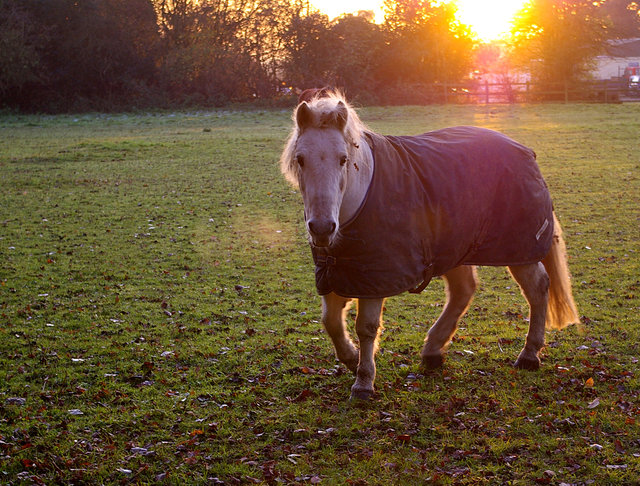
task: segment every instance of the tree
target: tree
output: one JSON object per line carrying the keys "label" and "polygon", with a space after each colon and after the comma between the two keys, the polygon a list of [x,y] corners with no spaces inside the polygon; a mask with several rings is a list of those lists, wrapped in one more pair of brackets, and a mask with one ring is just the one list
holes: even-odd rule
{"label": "tree", "polygon": [[602,6],[603,14],[610,22],[609,35],[612,38],[635,38],[640,37],[640,2],[628,0],[608,0]]}
{"label": "tree", "polygon": [[389,35],[387,61],[385,76],[389,81],[430,83],[439,82],[455,82],[468,75],[471,65],[471,56],[473,41],[469,29],[457,21],[455,16],[456,8],[454,4],[428,0],[385,0],[385,24]]}
{"label": "tree", "polygon": [[345,15],[336,20],[332,25],[331,30],[336,48],[333,53],[332,71],[334,78],[333,84],[344,88],[347,93],[353,96],[362,95],[370,96],[376,90],[378,81],[377,76],[380,55],[385,46],[385,39],[381,28],[373,22],[373,17],[365,11],[358,15]]}
{"label": "tree", "polygon": [[27,10],[23,7],[22,2],[14,0],[1,0],[0,5],[0,99],[18,96],[22,89],[30,84],[41,80],[39,51],[46,40],[46,33],[40,33],[37,25]]}
{"label": "tree", "polygon": [[316,12],[306,15],[299,11],[292,15],[289,25],[284,34],[286,48],[283,66],[283,78],[287,84],[299,88],[319,87],[333,84],[332,65],[335,48],[329,20],[327,16]]}
{"label": "tree", "polygon": [[163,82],[173,99],[208,104],[220,104],[230,101],[252,99],[256,97],[273,97],[277,92],[278,77],[286,50],[285,42],[287,25],[293,14],[301,5],[300,0],[203,0],[199,2],[184,0],[155,0],[163,35],[163,52],[160,62]]}
{"label": "tree", "polygon": [[519,14],[514,24],[511,46],[511,54],[513,62],[516,66],[530,71],[533,79],[540,82],[561,82],[566,83],[586,77],[594,57],[603,51],[608,33],[608,23],[601,8],[601,2],[590,0],[532,0]]}
{"label": "tree", "polygon": [[13,62],[14,78],[20,65],[27,68],[22,75],[22,88],[11,92],[10,96],[5,98],[5,104],[24,108],[64,110],[90,108],[112,109],[127,106],[152,83],[155,74],[154,51],[158,34],[155,13],[149,0],[23,0],[20,4],[23,32],[22,63]]}

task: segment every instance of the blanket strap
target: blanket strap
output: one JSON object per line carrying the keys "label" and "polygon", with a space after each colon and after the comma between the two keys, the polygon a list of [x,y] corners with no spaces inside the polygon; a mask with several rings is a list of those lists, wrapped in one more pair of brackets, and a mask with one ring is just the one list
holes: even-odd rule
{"label": "blanket strap", "polygon": [[407,291],[410,293],[417,294],[422,292],[430,282],[433,276],[433,265],[431,262],[425,269],[423,275],[423,282],[414,288]]}

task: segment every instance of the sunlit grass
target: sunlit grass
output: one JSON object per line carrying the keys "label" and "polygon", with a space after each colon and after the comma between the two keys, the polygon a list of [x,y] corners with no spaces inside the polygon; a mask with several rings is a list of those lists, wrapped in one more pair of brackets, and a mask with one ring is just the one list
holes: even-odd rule
{"label": "sunlit grass", "polygon": [[363,108],[361,115],[374,130],[389,134],[415,133],[457,124],[473,124],[501,130],[535,149],[565,231],[577,302],[585,326],[548,334],[540,373],[519,372],[510,366],[524,342],[527,306],[504,269],[480,269],[481,287],[452,344],[444,370],[424,376],[418,366],[420,342],[443,306],[443,282],[435,279],[421,296],[404,295],[388,300],[378,362],[377,397],[367,405],[347,402],[352,378],[336,361],[319,322],[320,301],[314,289],[313,268],[303,229],[301,200],[280,176],[276,162],[291,121],[289,111],[219,112],[0,118],[0,172],[5,190],[0,195],[0,446],[0,475],[5,483],[212,483],[227,483],[413,484],[430,481],[442,484],[566,483],[633,484],[640,471],[638,358],[640,266],[637,209],[640,205],[638,111],[631,105],[548,105],[536,106]]}

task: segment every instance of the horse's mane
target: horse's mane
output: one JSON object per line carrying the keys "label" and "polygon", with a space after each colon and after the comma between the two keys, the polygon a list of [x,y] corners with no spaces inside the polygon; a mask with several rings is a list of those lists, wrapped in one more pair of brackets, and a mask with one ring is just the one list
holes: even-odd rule
{"label": "horse's mane", "polygon": [[[345,99],[344,95],[340,91],[334,90],[327,91],[323,89],[317,91],[311,99],[306,102],[313,114],[313,126],[317,128],[326,128],[332,126],[331,122],[336,119],[338,105],[341,101],[346,108],[348,113],[346,125],[344,129],[345,138],[349,153],[349,158],[354,159],[355,153],[359,145],[363,132],[367,129],[358,116],[355,110]],[[296,119],[297,107],[292,116],[294,126],[288,139],[280,159],[281,171],[285,177],[294,187],[298,187],[298,176],[299,166],[294,161],[296,145],[300,132]]]}

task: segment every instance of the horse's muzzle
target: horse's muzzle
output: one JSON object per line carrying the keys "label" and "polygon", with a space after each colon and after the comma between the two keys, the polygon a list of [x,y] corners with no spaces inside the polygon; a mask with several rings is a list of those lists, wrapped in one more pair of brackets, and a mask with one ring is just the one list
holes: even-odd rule
{"label": "horse's muzzle", "polygon": [[312,219],[307,222],[307,227],[314,246],[321,247],[325,247],[330,246],[332,238],[336,231],[337,226],[336,222],[330,219]]}

